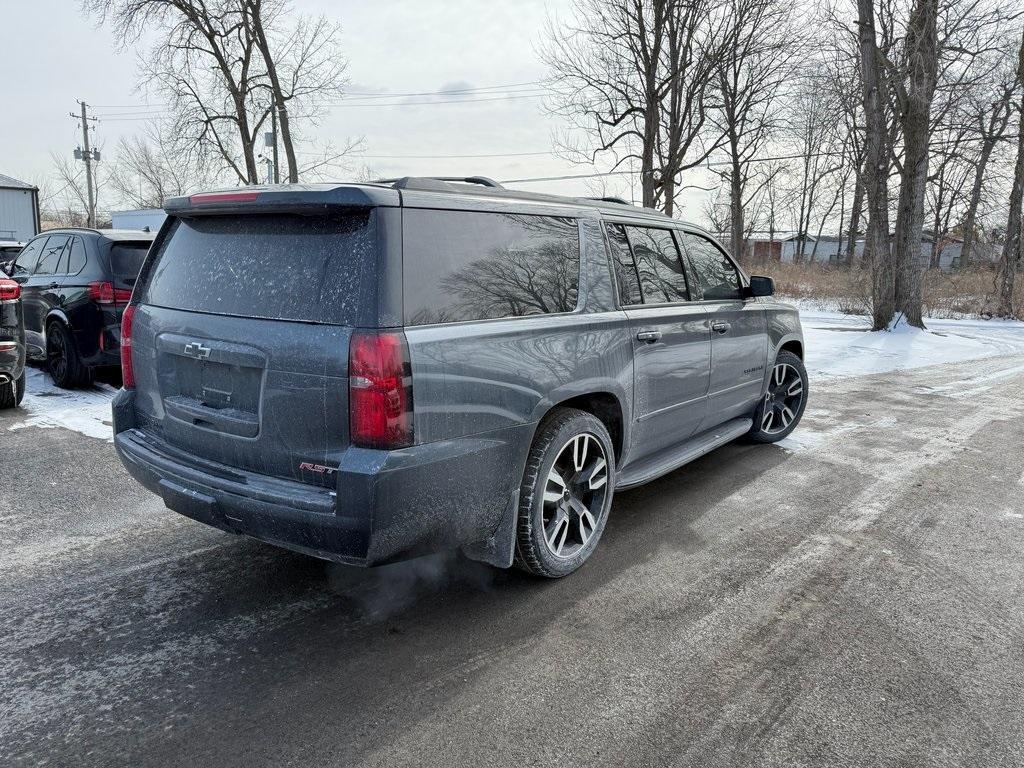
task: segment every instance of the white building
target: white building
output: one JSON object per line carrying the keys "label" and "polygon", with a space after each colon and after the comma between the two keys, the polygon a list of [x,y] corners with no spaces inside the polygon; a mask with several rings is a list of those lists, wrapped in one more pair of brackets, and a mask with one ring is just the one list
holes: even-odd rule
{"label": "white building", "polygon": [[40,222],[38,196],[38,190],[35,186],[0,173],[0,240],[25,242],[40,232]]}
{"label": "white building", "polygon": [[112,227],[116,229],[122,229],[157,232],[167,216],[163,209],[155,208],[153,209],[144,209],[117,211],[111,211]]}

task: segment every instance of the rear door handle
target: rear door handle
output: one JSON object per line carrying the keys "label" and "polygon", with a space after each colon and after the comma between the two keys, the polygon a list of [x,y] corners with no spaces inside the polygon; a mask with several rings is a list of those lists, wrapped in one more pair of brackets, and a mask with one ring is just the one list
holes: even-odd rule
{"label": "rear door handle", "polygon": [[636,335],[637,340],[650,344],[656,342],[661,339],[662,335],[661,331],[655,330],[646,330],[642,331],[639,331]]}
{"label": "rear door handle", "polygon": [[50,289],[54,289],[59,288],[61,284],[58,282],[53,282],[49,284],[48,288]]}
{"label": "rear door handle", "polygon": [[730,330],[731,326],[728,322],[717,320],[713,322],[711,326],[714,331],[720,334],[724,334]]}

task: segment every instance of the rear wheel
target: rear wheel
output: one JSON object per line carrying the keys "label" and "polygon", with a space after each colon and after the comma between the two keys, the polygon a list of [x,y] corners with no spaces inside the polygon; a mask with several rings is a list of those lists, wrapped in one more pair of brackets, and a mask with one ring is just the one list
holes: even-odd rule
{"label": "rear wheel", "polygon": [[61,322],[53,322],[48,326],[46,335],[47,359],[49,370],[54,383],[59,387],[67,389],[72,389],[80,387],[89,382],[90,378],[88,370],[81,361],[72,335],[67,327]]}
{"label": "rear wheel", "polygon": [[612,500],[615,475],[615,459],[611,439],[605,425],[592,414],[574,409],[558,409],[542,422],[530,451],[521,491],[517,530],[516,566],[536,575],[552,578],[565,576],[579,568],[595,550],[606,523]]}
{"label": "rear wheel", "polygon": [[22,401],[25,393],[26,385],[26,373],[23,371],[20,377],[6,384],[0,385],[0,409],[6,409],[17,407]]}
{"label": "rear wheel", "polygon": [[787,351],[780,351],[771,372],[767,390],[754,414],[754,424],[748,437],[755,442],[769,443],[782,440],[794,430],[799,422],[806,406],[808,390],[808,380],[804,363],[794,354]]}

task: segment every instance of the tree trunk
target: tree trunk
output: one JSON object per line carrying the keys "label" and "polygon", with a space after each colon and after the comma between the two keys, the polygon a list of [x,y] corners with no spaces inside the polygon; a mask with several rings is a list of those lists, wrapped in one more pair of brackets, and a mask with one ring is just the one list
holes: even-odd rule
{"label": "tree trunk", "polygon": [[264,62],[269,80],[274,101],[272,108],[277,112],[279,123],[281,141],[284,148],[288,166],[288,182],[298,183],[298,169],[287,106],[287,102],[280,81],[275,62],[264,27],[262,13],[262,0],[250,0],[247,4],[249,22],[253,36]]}
{"label": "tree trunk", "polygon": [[742,189],[741,168],[738,153],[738,144],[732,143],[732,171],[730,181],[730,208],[731,240],[732,250],[734,258],[739,259],[743,258],[745,226],[742,199]]}
{"label": "tree trunk", "polygon": [[866,123],[865,142],[864,190],[867,201],[868,222],[865,239],[865,257],[869,258],[872,266],[873,330],[887,329],[893,317],[895,305],[892,256],[888,236],[888,192],[887,185],[889,166],[885,109],[886,98],[880,71],[881,58],[877,46],[873,0],[858,0],[858,30],[862,77],[862,97]]}
{"label": "tree trunk", "polygon": [[[1022,233],[1022,205],[1024,205],[1024,94],[1018,106],[1019,124],[1017,140],[1017,153],[1013,185],[1010,197],[1006,234],[997,277],[997,287],[999,294],[997,315],[1008,318],[1014,316],[1014,290],[1019,261],[1021,257]],[[1024,86],[1024,37],[1022,37],[1017,69],[1018,87]]]}
{"label": "tree trunk", "polygon": [[923,328],[921,286],[921,246],[925,213],[924,206],[928,172],[931,106],[936,85],[938,61],[937,22],[938,0],[916,0],[910,15],[906,40],[909,75],[902,101],[901,123],[904,151],[895,234],[896,283],[895,288],[896,307],[910,325]]}
{"label": "tree trunk", "polygon": [[995,146],[996,141],[995,137],[987,136],[984,140],[977,165],[970,198],[964,220],[963,239],[960,261],[961,268],[968,266],[973,258],[976,239],[976,219],[983,188],[983,184],[987,166]]}
{"label": "tree trunk", "polygon": [[856,259],[856,242],[864,205],[864,192],[863,167],[857,169],[849,222],[848,237],[846,247],[846,260],[848,265],[853,266]]}
{"label": "tree trunk", "polygon": [[[998,272],[997,285],[999,296],[997,315],[1008,319],[1014,316],[1014,290],[1018,266],[1021,256],[1022,202],[1024,202],[1024,128],[1018,131],[1017,154],[1013,185],[1011,193],[1006,234]],[[1019,110],[1024,120],[1024,101]],[[1024,60],[1024,46],[1022,46],[1022,60]]]}

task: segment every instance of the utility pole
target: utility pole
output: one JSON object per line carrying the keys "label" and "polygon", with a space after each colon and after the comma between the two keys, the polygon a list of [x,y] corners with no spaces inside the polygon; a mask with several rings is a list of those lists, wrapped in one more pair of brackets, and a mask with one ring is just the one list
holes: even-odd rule
{"label": "utility pole", "polygon": [[97,118],[88,116],[86,102],[80,100],[80,116],[70,112],[70,116],[80,120],[83,140],[83,146],[74,151],[76,159],[83,159],[85,163],[88,201],[87,227],[96,227],[96,204],[93,177],[92,161],[99,161],[99,152],[95,152],[90,148],[89,135],[89,121],[95,122]]}
{"label": "utility pole", "polygon": [[278,124],[277,105],[275,100],[272,105],[272,126],[273,144],[272,148],[273,164],[273,181],[275,185],[280,183],[279,161],[278,148]]}

